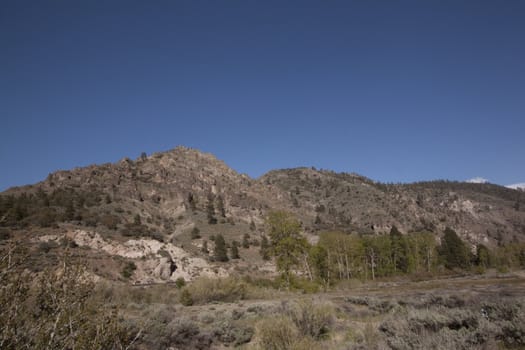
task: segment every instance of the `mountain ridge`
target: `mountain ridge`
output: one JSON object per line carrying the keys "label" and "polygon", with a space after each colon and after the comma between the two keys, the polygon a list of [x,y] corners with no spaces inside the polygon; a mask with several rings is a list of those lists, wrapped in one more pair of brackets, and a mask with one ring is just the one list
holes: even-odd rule
{"label": "mountain ridge", "polygon": [[[424,230],[439,233],[447,226],[454,227],[463,238],[472,242],[496,243],[521,238],[525,233],[525,219],[521,203],[525,200],[523,192],[488,183],[472,183],[441,180],[416,182],[407,184],[384,184],[355,173],[339,173],[329,170],[319,170],[314,167],[301,167],[271,170],[258,178],[239,173],[211,154],[179,145],[174,149],[149,155],[143,154],[134,160],[124,158],[117,162],[62,170],[52,173],[44,180],[32,185],[11,188],[3,192],[2,196],[36,192],[53,193],[59,190],[71,190],[97,194],[113,203],[100,203],[101,212],[118,217],[122,223],[131,221],[130,216],[143,216],[150,228],[163,232],[172,240],[174,235],[168,222],[191,211],[206,212],[210,201],[214,207],[214,214],[222,220],[247,225],[254,221],[258,226],[264,225],[264,216],[271,210],[284,210],[292,212],[302,221],[305,232],[313,234],[330,229],[364,233],[386,233],[394,225],[404,233]],[[116,201],[125,213],[115,213]],[[218,214],[217,205],[223,207]]]}

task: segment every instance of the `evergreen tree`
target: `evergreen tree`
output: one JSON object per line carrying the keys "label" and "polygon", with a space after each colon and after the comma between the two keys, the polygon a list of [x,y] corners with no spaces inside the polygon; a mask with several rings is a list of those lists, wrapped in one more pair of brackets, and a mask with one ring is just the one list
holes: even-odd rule
{"label": "evergreen tree", "polygon": [[67,205],[66,207],[65,214],[65,219],[69,221],[73,220],[75,217],[75,212],[73,200],[70,200]]}
{"label": "evergreen tree", "polygon": [[486,246],[482,244],[478,244],[476,248],[476,256],[475,261],[476,265],[483,269],[485,269],[491,266],[491,254],[489,250]]}
{"label": "evergreen tree", "polygon": [[231,259],[240,259],[239,252],[238,248],[239,244],[238,242],[234,240],[232,243],[231,247],[231,251],[230,253]]}
{"label": "evergreen tree", "polygon": [[192,240],[195,239],[201,238],[200,231],[197,227],[194,227],[191,232],[191,238]]}
{"label": "evergreen tree", "polygon": [[250,247],[250,243],[249,238],[250,240],[250,235],[247,233],[245,233],[243,237],[242,243],[242,247],[246,249]]}
{"label": "evergreen tree", "polygon": [[217,224],[217,220],[215,217],[215,212],[213,196],[211,193],[208,197],[208,200],[206,208],[208,221],[209,224]]}
{"label": "evergreen tree", "polygon": [[223,197],[219,195],[217,198],[217,209],[221,217],[226,217],[224,202]]}
{"label": "evergreen tree", "polygon": [[214,240],[215,245],[214,254],[215,261],[226,262],[229,260],[227,254],[226,241],[225,243],[224,237],[220,234],[219,234],[215,236],[215,242]]}
{"label": "evergreen tree", "polygon": [[260,250],[260,254],[264,261],[265,260],[270,260],[270,245],[267,237],[264,235],[261,240]]}
{"label": "evergreen tree", "polygon": [[208,241],[206,240],[204,240],[201,248],[201,252],[205,254],[209,254],[208,245]]}
{"label": "evergreen tree", "polygon": [[188,202],[189,206],[192,211],[196,211],[196,200],[191,192],[188,195]]}
{"label": "evergreen tree", "polygon": [[467,268],[469,260],[469,253],[467,247],[454,230],[448,227],[444,230],[444,236],[442,240],[441,245],[439,249],[439,253],[445,265],[445,267],[450,269],[457,268]]}
{"label": "evergreen tree", "polygon": [[249,227],[251,231],[255,231],[256,230],[256,226],[253,220],[253,218],[250,223],[250,226]]}

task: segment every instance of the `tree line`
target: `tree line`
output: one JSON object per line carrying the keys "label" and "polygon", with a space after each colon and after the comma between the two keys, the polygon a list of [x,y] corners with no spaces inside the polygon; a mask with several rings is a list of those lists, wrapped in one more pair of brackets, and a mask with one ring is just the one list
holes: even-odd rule
{"label": "tree line", "polygon": [[473,247],[463,241],[453,229],[447,227],[439,243],[434,233],[426,232],[416,232],[402,235],[394,225],[387,235],[370,235],[350,234],[338,231],[321,233],[317,244],[310,244],[301,234],[301,224],[292,214],[282,211],[269,212],[266,222],[269,245],[267,252],[274,259],[284,281],[289,284],[292,277],[301,276],[313,282],[317,282],[327,286],[339,281],[352,279],[371,280],[381,277],[412,274],[432,274],[454,270],[482,272],[488,268],[497,268],[501,270],[525,267],[525,244],[516,243],[491,249],[481,244]]}

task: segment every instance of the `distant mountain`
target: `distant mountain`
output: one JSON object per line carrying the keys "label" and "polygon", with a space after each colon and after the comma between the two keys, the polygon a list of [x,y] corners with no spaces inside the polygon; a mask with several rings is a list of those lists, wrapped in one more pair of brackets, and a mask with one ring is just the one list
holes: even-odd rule
{"label": "distant mountain", "polygon": [[514,189],[518,189],[525,190],[525,183],[519,183],[515,184],[505,186],[508,188]]}
{"label": "distant mountain", "polygon": [[[142,253],[146,260],[137,271],[147,270],[149,256],[156,259],[150,270],[161,271],[171,270],[171,263],[164,251],[175,261],[175,255],[183,251],[186,262],[190,258],[208,258],[208,253],[204,253],[203,243],[218,234],[224,235],[227,242],[242,241],[247,236],[255,246],[264,234],[264,218],[270,210],[285,210],[293,213],[301,220],[305,234],[313,241],[320,231],[337,230],[367,234],[386,234],[394,224],[402,233],[428,231],[441,235],[446,226],[455,229],[461,237],[472,244],[483,243],[489,245],[525,239],[525,192],[487,183],[436,181],[407,184],[385,184],[376,182],[358,174],[340,173],[312,168],[301,168],[274,170],[257,179],[238,173],[212,155],[184,147],[178,147],[170,151],[141,156],[134,160],[126,158],[112,164],[95,165],[52,173],[42,182],[29,186],[12,188],[0,194],[0,226],[39,235],[49,231],[53,234],[66,233],[78,244],[86,244],[86,237],[91,237],[89,245],[124,257],[137,256],[125,241],[131,239],[144,239]],[[251,248],[245,251],[249,255],[244,268],[258,268],[266,264],[257,253],[259,248]],[[206,263],[200,262],[176,271],[190,275],[208,269]],[[96,233],[110,248],[97,241]],[[165,245],[150,243],[152,239]],[[147,256],[148,251],[156,253]]]}

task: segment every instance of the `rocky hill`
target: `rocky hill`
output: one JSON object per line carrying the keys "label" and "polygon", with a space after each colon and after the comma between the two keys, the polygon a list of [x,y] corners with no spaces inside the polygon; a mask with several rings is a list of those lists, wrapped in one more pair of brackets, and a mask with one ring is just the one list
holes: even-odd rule
{"label": "rocky hill", "polygon": [[403,232],[429,231],[438,234],[447,226],[453,228],[465,239],[473,243],[481,242],[491,244],[507,242],[511,240],[523,240],[525,236],[525,213],[521,205],[525,199],[525,192],[491,184],[478,184],[461,182],[438,181],[409,184],[386,184],[378,183],[356,174],[336,173],[330,171],[305,168],[272,171],[262,177],[259,181],[276,186],[287,193],[295,212],[307,221],[312,231],[335,229],[365,233],[388,233],[393,224]]}
{"label": "rocky hill", "polygon": [[[46,180],[31,186],[13,188],[0,195],[0,230],[3,238],[23,237],[34,243],[32,249],[49,254],[63,246],[64,238],[72,244],[86,248],[98,274],[110,278],[119,278],[114,272],[127,267],[135,269],[134,280],[139,284],[183,277],[189,279],[201,274],[227,274],[232,271],[252,271],[271,270],[273,266],[259,257],[258,248],[264,233],[264,219],[268,211],[280,209],[294,213],[302,222],[305,234],[313,241],[320,231],[329,230],[375,234],[387,233],[394,224],[402,232],[430,231],[440,236],[446,226],[454,228],[462,238],[470,242],[491,245],[525,239],[525,192],[491,184],[479,184],[439,181],[408,184],[381,184],[359,175],[304,168],[273,170],[257,180],[238,173],[212,155],[183,147],[178,147],[170,151],[141,156],[133,161],[127,158],[113,164],[94,165],[50,174]],[[224,236],[228,245],[243,241],[240,259],[225,265],[214,264],[212,247],[206,245],[219,234]]]}

